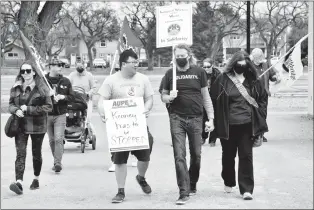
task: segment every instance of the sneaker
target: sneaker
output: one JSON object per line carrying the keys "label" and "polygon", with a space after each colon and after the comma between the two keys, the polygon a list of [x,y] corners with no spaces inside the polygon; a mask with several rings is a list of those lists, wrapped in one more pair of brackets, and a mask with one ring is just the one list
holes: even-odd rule
{"label": "sneaker", "polygon": [[132,167],[137,167],[137,162],[135,161],[134,160],[131,164]]}
{"label": "sneaker", "polygon": [[55,164],[54,168],[55,166],[55,172],[57,173],[61,172],[62,168],[63,167],[59,164]]}
{"label": "sneaker", "polygon": [[231,193],[233,189],[233,188],[228,186],[224,186],[224,191],[227,193]]}
{"label": "sneaker", "polygon": [[125,194],[121,192],[118,192],[114,198],[112,199],[112,203],[119,203],[123,202],[124,198],[125,198]]}
{"label": "sneaker", "polygon": [[108,172],[115,172],[115,165],[113,164],[109,167]]}
{"label": "sneaker", "polygon": [[55,164],[52,168],[53,171],[55,171]]}
{"label": "sneaker", "polygon": [[176,202],[176,205],[183,205],[189,200],[189,196],[184,195],[180,195],[180,196]]}
{"label": "sneaker", "polygon": [[19,195],[23,194],[23,189],[21,183],[17,182],[10,184],[10,187],[9,187],[11,191],[12,191]]}
{"label": "sneaker", "polygon": [[146,181],[144,177],[139,177],[141,176],[137,175],[136,178],[137,181],[141,187],[144,193],[149,194],[152,192],[151,188]]}
{"label": "sneaker", "polygon": [[31,185],[30,186],[31,191],[32,190],[39,189],[39,181],[37,179],[33,179],[33,181]]}
{"label": "sneaker", "polygon": [[263,142],[268,142],[267,137],[266,139],[263,135]]}
{"label": "sneaker", "polygon": [[246,191],[243,195],[243,199],[246,200],[252,200],[253,198],[251,193],[247,192]]}
{"label": "sneaker", "polygon": [[189,196],[193,196],[196,195],[197,189],[196,188],[196,184],[191,184],[190,187],[190,191]]}
{"label": "sneaker", "polygon": [[210,145],[210,147],[215,147],[215,143],[213,142],[209,143]]}

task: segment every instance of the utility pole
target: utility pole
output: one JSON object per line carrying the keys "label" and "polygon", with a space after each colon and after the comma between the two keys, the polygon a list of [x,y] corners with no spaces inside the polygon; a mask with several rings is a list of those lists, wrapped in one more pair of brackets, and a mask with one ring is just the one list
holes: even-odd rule
{"label": "utility pole", "polygon": [[250,1],[247,1],[247,9],[246,13],[247,21],[247,50],[246,50],[249,55],[250,53]]}
{"label": "utility pole", "polygon": [[314,48],[313,43],[313,15],[314,15],[313,11],[314,3],[313,1],[309,1],[308,4],[309,4],[308,17],[309,18],[308,23],[308,31],[309,35],[308,40],[308,115],[312,117],[313,117],[313,52]]}

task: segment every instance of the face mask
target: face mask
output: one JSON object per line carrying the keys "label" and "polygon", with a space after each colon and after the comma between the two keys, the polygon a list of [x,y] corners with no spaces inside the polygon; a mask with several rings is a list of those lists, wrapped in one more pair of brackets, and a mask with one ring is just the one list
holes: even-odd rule
{"label": "face mask", "polygon": [[241,74],[245,72],[246,71],[248,67],[247,68],[247,64],[243,65],[236,64],[233,69],[237,74]]}
{"label": "face mask", "polygon": [[178,66],[182,68],[186,66],[188,62],[187,59],[188,58],[176,58],[176,62]]}
{"label": "face mask", "polygon": [[85,69],[81,67],[77,67],[76,70],[80,73],[82,73],[84,70]]}

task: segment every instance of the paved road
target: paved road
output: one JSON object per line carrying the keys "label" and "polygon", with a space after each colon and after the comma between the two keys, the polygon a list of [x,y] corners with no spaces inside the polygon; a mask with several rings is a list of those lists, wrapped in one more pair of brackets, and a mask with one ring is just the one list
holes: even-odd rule
{"label": "paved road", "polygon": [[[219,142],[216,147],[203,146],[201,172],[198,187],[198,194],[190,200],[188,204],[182,207],[177,207],[174,203],[178,196],[174,166],[173,153],[170,143],[170,136],[168,118],[166,112],[161,112],[148,117],[148,123],[155,142],[151,159],[151,163],[147,175],[147,180],[151,185],[153,193],[148,196],[143,194],[135,180],[136,168],[129,166],[126,184],[126,199],[124,203],[116,205],[109,203],[117,191],[114,174],[107,171],[109,164],[105,126],[95,114],[92,119],[97,133],[97,150],[88,149],[83,155],[75,143],[66,143],[63,162],[65,168],[59,176],[51,171],[52,159],[47,137],[44,141],[43,148],[43,161],[42,173],[40,177],[40,190],[30,191],[29,186],[33,178],[31,150],[29,142],[26,170],[24,178],[24,196],[17,196],[9,191],[8,187],[14,176],[15,149],[13,140],[6,137],[1,132],[1,200],[2,208],[85,208],[179,208],[224,208],[240,208],[244,209],[263,208],[313,208],[313,121],[301,115],[273,113],[269,115],[268,122],[271,130],[266,136],[270,140],[261,147],[254,149],[254,160],[255,182],[254,201],[242,201],[237,188],[235,192],[228,194],[223,193],[223,183],[220,177],[221,165],[221,148]],[[8,116],[1,116],[1,131]]]}

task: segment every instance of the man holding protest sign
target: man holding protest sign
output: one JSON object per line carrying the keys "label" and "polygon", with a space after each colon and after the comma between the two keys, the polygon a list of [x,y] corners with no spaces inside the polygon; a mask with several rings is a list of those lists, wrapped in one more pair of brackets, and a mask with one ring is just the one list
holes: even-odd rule
{"label": "man holding protest sign", "polygon": [[[170,103],[169,115],[170,121],[170,127],[172,139],[177,179],[177,183],[180,190],[180,197],[175,204],[182,205],[188,200],[190,195],[195,195],[197,190],[196,187],[199,177],[201,159],[202,137],[203,106],[205,109],[209,120],[206,124],[206,131],[211,132],[214,128],[213,122],[214,114],[212,103],[209,95],[207,83],[207,76],[205,70],[196,66],[190,47],[185,44],[179,44],[174,47],[174,63],[177,67],[176,72],[176,80],[178,93],[173,87],[173,69],[168,70],[165,75],[165,80],[162,95],[162,99],[164,103]],[[186,134],[188,135],[190,154],[190,167],[188,171],[186,161]]]}
{"label": "man holding protest sign", "polygon": [[[154,92],[148,77],[136,71],[136,68],[138,64],[138,55],[131,49],[127,49],[120,54],[119,60],[121,71],[107,77],[100,88],[98,92],[100,96],[98,104],[98,111],[104,123],[109,118],[105,116],[104,100],[122,99],[125,98],[142,97],[144,101],[145,112],[144,113],[147,117],[153,105],[153,96]],[[127,164],[126,166],[130,151],[123,151],[119,152],[112,152],[112,160],[116,166],[115,173],[118,186],[118,194],[112,199],[112,203],[121,203],[125,197],[124,187],[127,173]],[[145,180],[145,175],[148,168],[153,143],[153,139],[147,127],[147,129],[149,144],[149,149],[135,150],[131,153],[135,155],[138,160],[137,166],[138,170],[138,174],[136,178],[144,193],[149,194],[151,193],[151,188]]]}

